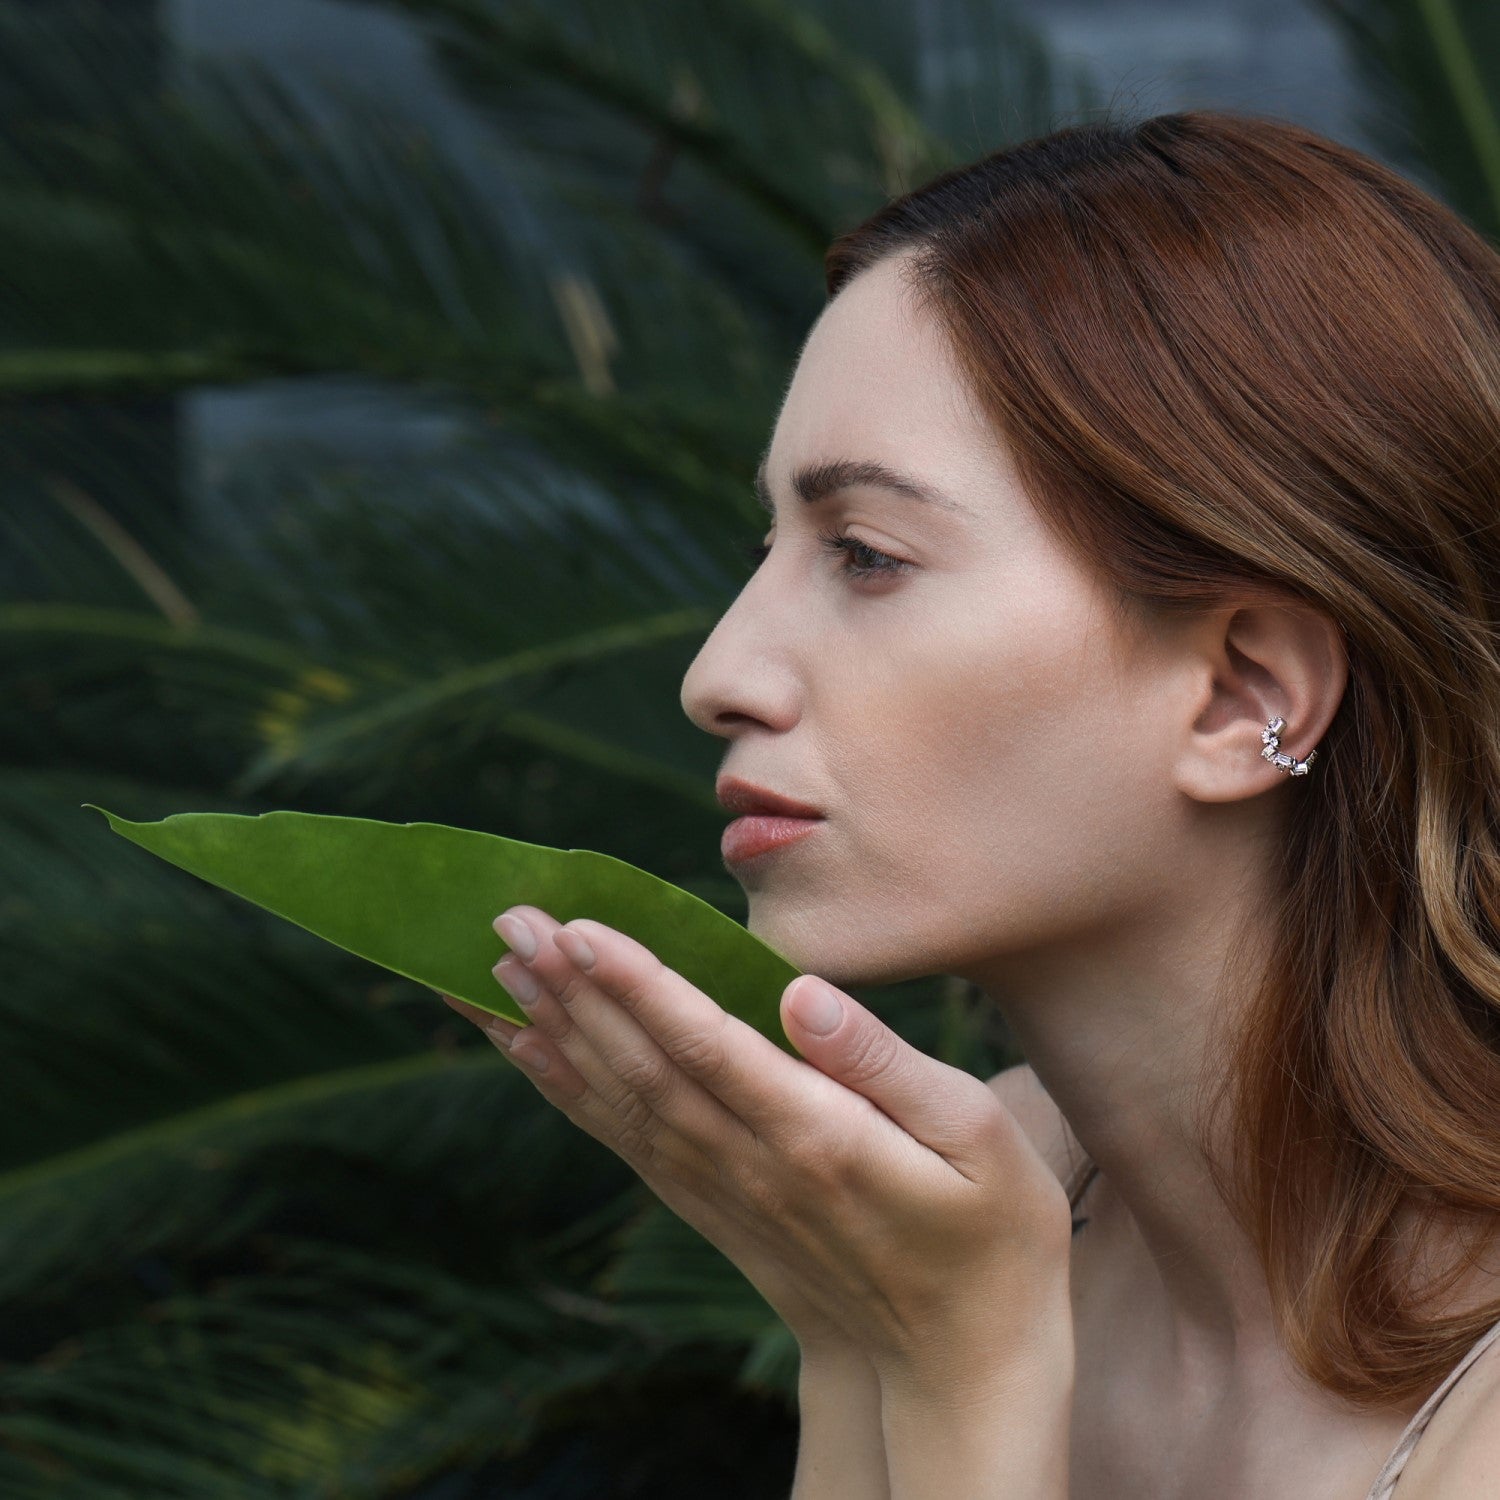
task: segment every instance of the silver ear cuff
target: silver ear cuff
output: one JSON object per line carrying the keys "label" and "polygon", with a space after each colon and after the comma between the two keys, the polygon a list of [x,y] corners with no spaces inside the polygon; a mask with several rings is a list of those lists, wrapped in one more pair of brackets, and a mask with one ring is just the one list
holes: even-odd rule
{"label": "silver ear cuff", "polygon": [[1261,736],[1264,746],[1260,756],[1293,776],[1305,776],[1317,755],[1317,750],[1309,751],[1305,759],[1299,761],[1291,755],[1281,752],[1279,748],[1279,735],[1286,726],[1284,718],[1278,717],[1269,721]]}

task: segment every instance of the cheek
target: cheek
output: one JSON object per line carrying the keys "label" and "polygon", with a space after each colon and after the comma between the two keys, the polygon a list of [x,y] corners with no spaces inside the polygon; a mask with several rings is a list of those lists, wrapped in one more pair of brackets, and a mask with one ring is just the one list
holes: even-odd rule
{"label": "cheek", "polygon": [[1089,635],[1084,620],[1051,610],[1025,617],[914,631],[878,671],[866,663],[866,687],[848,714],[875,732],[837,737],[842,758],[834,782],[851,794],[851,822],[845,831],[852,873],[845,892],[867,943],[919,964],[912,972],[949,971],[974,953],[1072,930],[1113,910],[1128,894],[1164,804],[1150,787],[1166,781],[1141,752],[1143,706],[1098,637]]}
{"label": "cheek", "polygon": [[877,779],[884,807],[906,806],[913,815],[961,817],[996,797],[1004,806],[1010,789],[1046,785],[1052,776],[1064,774],[1079,748],[1107,732],[1107,717],[1115,712],[1114,693],[1100,693],[1105,664],[1087,649],[1078,630],[1054,610],[994,611],[991,619],[973,609],[955,618],[931,617],[888,646],[880,663],[865,662],[856,712],[867,722],[879,726],[879,733],[848,742],[849,750],[864,759],[863,776]]}
{"label": "cheek", "polygon": [[817,858],[787,863],[754,889],[752,927],[796,962],[839,982],[885,983],[920,974],[955,972],[988,956],[1067,936],[1118,916],[1123,903],[1142,902],[1140,873],[1162,837],[1165,777],[1151,755],[1151,690],[1128,676],[1085,589],[1058,566],[1035,567],[978,588],[971,572],[904,608],[861,610],[819,636],[819,665],[810,713],[841,816]]}

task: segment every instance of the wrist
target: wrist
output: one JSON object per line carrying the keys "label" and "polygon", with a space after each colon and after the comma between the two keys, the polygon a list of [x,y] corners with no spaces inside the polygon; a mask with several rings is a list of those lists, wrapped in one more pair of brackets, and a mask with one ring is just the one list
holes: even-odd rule
{"label": "wrist", "polygon": [[1039,1342],[1000,1358],[990,1348],[961,1352],[953,1346],[934,1350],[929,1358],[906,1358],[899,1363],[876,1363],[873,1368],[886,1402],[897,1402],[905,1412],[951,1413],[981,1410],[1033,1411],[1041,1418],[1070,1409],[1075,1380],[1075,1354],[1070,1338]]}
{"label": "wrist", "polygon": [[868,1351],[843,1338],[831,1336],[817,1338],[797,1338],[802,1375],[825,1372],[836,1373],[852,1369],[874,1369],[874,1362]]}
{"label": "wrist", "polygon": [[892,1500],[945,1500],[954,1495],[983,1500],[1068,1500],[1074,1359],[1070,1326],[1067,1340],[1041,1340],[1002,1361],[976,1354],[944,1361],[909,1360],[881,1375],[881,1420]]}
{"label": "wrist", "polygon": [[796,1472],[790,1500],[890,1500],[881,1411],[881,1389],[872,1362],[862,1350],[830,1338],[818,1346],[803,1344],[798,1386],[799,1436]]}
{"label": "wrist", "polygon": [[[1030,1294],[1021,1305],[1014,1297],[995,1301],[989,1316],[970,1315],[960,1327],[932,1325],[900,1347],[875,1351],[870,1355],[883,1389],[897,1395],[909,1406],[961,1407],[1014,1399],[1025,1402],[1029,1392],[1046,1401],[1071,1392],[1075,1373],[1075,1350],[1070,1289],[1065,1279],[1046,1292]],[[1024,1317],[1005,1318],[1004,1309],[1024,1305]]]}

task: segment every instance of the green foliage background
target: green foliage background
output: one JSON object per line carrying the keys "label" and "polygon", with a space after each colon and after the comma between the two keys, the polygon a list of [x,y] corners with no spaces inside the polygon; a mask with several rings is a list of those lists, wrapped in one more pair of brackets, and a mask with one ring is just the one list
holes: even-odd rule
{"label": "green foliage background", "polygon": [[[720,864],[713,780],[723,746],[686,721],[678,697],[685,668],[747,574],[742,551],[763,534],[749,485],[802,339],[822,305],[821,253],[837,232],[946,167],[1098,110],[1099,91],[990,0],[550,0],[391,0],[484,126],[494,176],[483,184],[392,107],[330,92],[315,103],[248,63],[159,79],[118,7],[59,0],[41,9],[0,3],[0,929],[7,979],[0,991],[0,1491],[10,1500],[237,1497],[784,1495],[795,1455],[796,1345],[740,1273],[427,992],[142,853],[78,804],[95,801],[139,821],[183,811],[300,810],[454,824],[628,859],[744,920],[743,895]],[[1500,227],[1499,22],[1478,0],[1327,2],[1357,52],[1383,148],[1493,236]],[[290,378],[314,415],[357,391],[427,420],[442,439],[420,458],[358,462],[335,442],[290,442],[189,479],[181,473],[180,394]],[[860,994],[918,1046],[983,1075],[1013,1060],[992,1008],[959,983],[938,979]]]}

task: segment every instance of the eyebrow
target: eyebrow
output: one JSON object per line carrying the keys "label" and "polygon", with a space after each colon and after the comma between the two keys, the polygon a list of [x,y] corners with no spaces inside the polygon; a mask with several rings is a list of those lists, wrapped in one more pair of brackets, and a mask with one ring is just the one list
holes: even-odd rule
{"label": "eyebrow", "polygon": [[[812,505],[837,492],[856,487],[870,487],[884,489],[905,499],[930,505],[961,514],[969,514],[965,508],[930,485],[910,475],[873,460],[833,459],[810,463],[794,471],[791,482],[793,491],[804,504]],[[755,478],[755,495],[762,508],[774,518],[775,508],[767,476],[767,455],[762,457]]]}

